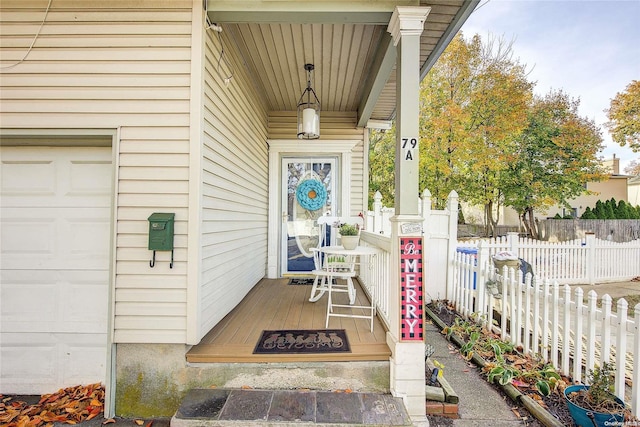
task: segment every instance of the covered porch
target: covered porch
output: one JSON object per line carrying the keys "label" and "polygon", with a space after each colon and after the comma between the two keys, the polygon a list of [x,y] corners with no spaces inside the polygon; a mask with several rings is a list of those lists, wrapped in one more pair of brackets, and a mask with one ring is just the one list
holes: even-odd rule
{"label": "covered porch", "polygon": [[[191,348],[187,355],[187,361],[193,363],[229,363],[332,362],[365,361],[388,361],[391,353],[386,341],[386,328],[379,318],[374,319],[373,333],[371,332],[368,320],[356,318],[330,318],[329,328],[345,330],[351,348],[351,352],[297,354],[291,353],[274,355],[254,354],[254,350],[263,330],[301,330],[324,329],[327,305],[326,295],[316,302],[309,302],[311,285],[289,285],[289,278],[262,279],[235,308],[205,336],[199,344]],[[355,305],[364,305],[368,303],[368,296],[357,279],[355,285],[357,290]],[[347,295],[343,293],[335,293],[334,298],[346,303]]]}

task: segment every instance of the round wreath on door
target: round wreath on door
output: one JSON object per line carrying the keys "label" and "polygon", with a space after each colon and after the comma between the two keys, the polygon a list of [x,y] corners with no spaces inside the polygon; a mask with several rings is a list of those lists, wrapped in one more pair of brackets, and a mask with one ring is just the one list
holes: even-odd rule
{"label": "round wreath on door", "polygon": [[301,207],[310,211],[315,211],[322,208],[326,204],[327,198],[327,191],[324,185],[321,181],[314,179],[306,179],[297,186],[296,195],[297,200]]}

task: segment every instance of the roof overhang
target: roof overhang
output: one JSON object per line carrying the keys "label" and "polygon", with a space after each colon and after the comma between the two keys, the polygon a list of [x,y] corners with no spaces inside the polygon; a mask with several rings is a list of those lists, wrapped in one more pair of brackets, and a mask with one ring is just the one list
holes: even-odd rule
{"label": "roof overhang", "polygon": [[[229,27],[253,76],[262,86],[271,110],[295,110],[295,104],[305,83],[302,65],[307,62],[315,62],[321,102],[325,111],[357,111],[357,126],[364,127],[370,119],[389,120],[395,118],[395,79],[396,49],[386,28],[396,6],[422,6],[431,8],[421,40],[421,79],[425,77],[450,42],[476,7],[480,0],[444,0],[432,1],[422,0],[378,1],[364,0],[346,1],[252,0],[203,0],[206,7],[208,21],[224,27]],[[277,77],[292,78],[288,83]],[[271,50],[266,54],[262,51],[265,47]],[[278,43],[287,44],[280,49]],[[276,80],[279,87],[273,87]]]}

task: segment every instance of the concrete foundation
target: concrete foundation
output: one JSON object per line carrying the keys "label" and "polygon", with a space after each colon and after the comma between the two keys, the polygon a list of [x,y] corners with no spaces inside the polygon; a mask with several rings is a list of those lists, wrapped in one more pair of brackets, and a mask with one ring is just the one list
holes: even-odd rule
{"label": "concrete foundation", "polygon": [[183,345],[159,344],[119,344],[117,348],[116,365],[116,392],[115,407],[116,415],[124,417],[155,417],[172,416],[189,390],[197,388],[223,388],[236,389],[247,388],[273,390],[290,390],[303,389],[323,391],[350,390],[354,392],[389,393],[389,362],[323,362],[301,363],[187,363],[185,357],[188,347]]}

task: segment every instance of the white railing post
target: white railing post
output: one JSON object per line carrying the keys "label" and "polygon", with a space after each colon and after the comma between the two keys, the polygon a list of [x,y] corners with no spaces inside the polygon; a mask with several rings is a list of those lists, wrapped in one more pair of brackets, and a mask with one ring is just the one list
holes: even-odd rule
{"label": "white railing post", "polygon": [[[525,298],[523,310],[525,318],[524,317],[523,338],[523,347],[525,354],[529,354],[531,347],[532,325],[531,309],[533,288],[534,284],[531,276],[530,275],[525,278],[525,289],[524,287]],[[534,322],[538,320],[533,319]],[[537,339],[534,336],[533,339]]]}
{"label": "white railing post", "polygon": [[583,329],[583,308],[584,296],[582,288],[578,287],[575,291],[575,322],[574,345],[573,382],[582,382],[582,377],[583,345],[582,341]]}
{"label": "white railing post", "polygon": [[595,233],[587,232],[589,233],[585,233],[586,266],[587,283],[591,285],[595,284]]}
{"label": "white railing post", "polygon": [[419,206],[421,206],[420,210],[422,214],[423,220],[423,226],[422,224],[423,231],[423,235],[428,236],[430,235],[430,226],[431,220],[430,222],[431,210],[431,194],[428,189],[424,189],[422,193],[421,200]]}
{"label": "white railing post", "polygon": [[373,233],[379,233],[383,230],[382,215],[382,197],[381,192],[377,191],[374,195],[373,210],[374,208]]}
{"label": "white railing post", "polygon": [[382,227],[381,233],[385,234],[386,235],[391,235],[391,218],[395,211],[394,208],[383,208],[382,211]]}
{"label": "white railing post", "polygon": [[[618,327],[616,333],[616,360],[615,391],[615,395],[624,400],[625,394],[625,378],[626,366],[625,366],[627,347],[627,321],[628,303],[624,298],[620,298],[617,303]],[[635,383],[634,386],[638,386]]]}
{"label": "white railing post", "polygon": [[550,314],[549,299],[550,295],[549,291],[550,287],[549,279],[544,279],[542,285],[542,326],[541,330],[542,336],[541,353],[545,362],[549,361],[550,348],[549,347],[550,323]]}
{"label": "white railing post", "polygon": [[635,329],[632,355],[636,356],[633,359],[633,367],[632,382],[633,386],[632,393],[632,414],[637,417],[640,413],[640,357],[637,356],[640,355],[640,303],[634,307],[634,315]]}
{"label": "white railing post", "polygon": [[565,284],[563,289],[564,295],[563,320],[562,357],[562,363],[561,372],[566,375],[570,375],[570,359],[571,353],[570,349],[571,329],[570,325],[571,323],[571,289],[569,285]]}
{"label": "white railing post", "polygon": [[509,247],[509,251],[510,251],[520,256],[519,251],[520,244],[519,239],[518,233],[516,232],[507,232],[507,243]]}
{"label": "white railing post", "polygon": [[596,339],[596,325],[597,295],[594,290],[590,290],[587,295],[587,304],[588,308],[587,317],[587,337],[586,342],[587,346],[586,351],[586,371],[592,370],[595,365]]}
{"label": "white railing post", "polygon": [[453,287],[454,273],[453,261],[456,253],[457,239],[457,229],[458,207],[458,195],[456,191],[451,191],[448,196],[447,205],[447,209],[449,216],[448,244],[447,253],[447,261],[446,266],[447,270],[446,277],[446,298],[451,299]]}
{"label": "white railing post", "polygon": [[552,319],[551,332],[552,336],[551,345],[551,362],[555,368],[559,366],[558,361],[559,339],[560,329],[559,320],[560,300],[559,296],[560,286],[558,282],[554,282],[552,288]]}
{"label": "white railing post", "polygon": [[611,321],[612,299],[609,294],[604,294],[601,299],[602,307],[602,343],[601,364],[610,361],[611,335]]}
{"label": "white railing post", "polygon": [[[486,292],[484,292],[485,285],[487,281],[487,273],[485,269],[488,265],[492,265],[489,260],[489,248],[481,239],[478,243],[476,259],[474,268],[476,281],[476,293],[478,297],[476,302],[477,306],[476,311],[480,310],[482,316],[486,304],[485,299]],[[482,294],[480,289],[481,287],[483,289]]]}

